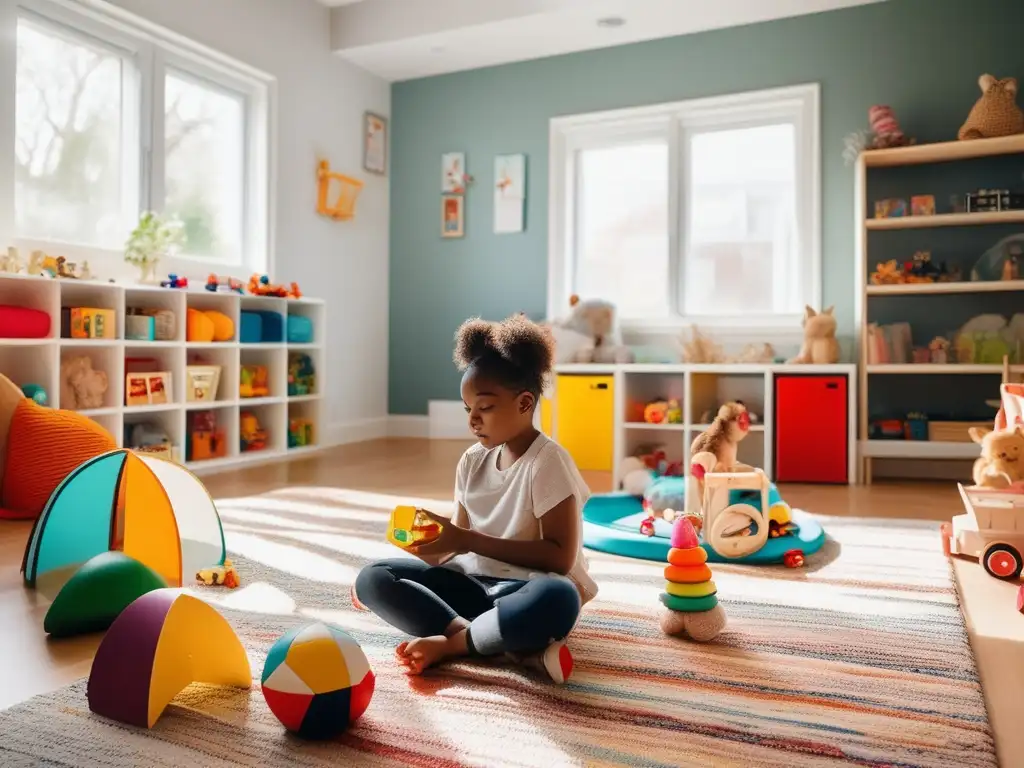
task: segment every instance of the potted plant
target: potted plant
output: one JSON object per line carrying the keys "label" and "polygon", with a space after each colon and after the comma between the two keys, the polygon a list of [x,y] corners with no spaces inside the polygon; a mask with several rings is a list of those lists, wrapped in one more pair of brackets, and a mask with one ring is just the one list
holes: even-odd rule
{"label": "potted plant", "polygon": [[131,234],[126,245],[125,261],[141,269],[140,282],[147,283],[157,282],[155,277],[157,266],[162,258],[174,255],[185,243],[185,235],[182,223],[176,219],[166,220],[158,214],[147,210],[140,217],[138,224]]}

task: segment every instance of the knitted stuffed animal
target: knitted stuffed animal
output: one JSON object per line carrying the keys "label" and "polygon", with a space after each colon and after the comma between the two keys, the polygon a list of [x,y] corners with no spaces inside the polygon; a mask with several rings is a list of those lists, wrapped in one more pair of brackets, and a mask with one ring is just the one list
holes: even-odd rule
{"label": "knitted stuffed animal", "polygon": [[634,361],[633,353],[628,347],[620,343],[616,332],[615,311],[614,305],[607,301],[594,299],[583,301],[574,294],[570,300],[571,312],[568,318],[552,324],[553,328],[573,331],[592,339],[592,345],[575,351],[568,362],[583,363],[630,363]]}
{"label": "knitted stuffed animal", "polygon": [[830,307],[818,313],[811,306],[806,306],[805,317],[803,322],[805,338],[799,354],[788,362],[803,364],[832,364],[838,362],[839,356],[839,345],[835,336],[837,325],[833,312],[834,308]]}
{"label": "knitted stuffed animal", "polygon": [[1016,102],[1018,86],[1017,79],[1012,77],[999,80],[989,74],[983,74],[979,80],[982,95],[971,110],[966,121],[960,129],[958,135],[959,140],[966,140],[998,137],[1024,133],[1024,114]]}

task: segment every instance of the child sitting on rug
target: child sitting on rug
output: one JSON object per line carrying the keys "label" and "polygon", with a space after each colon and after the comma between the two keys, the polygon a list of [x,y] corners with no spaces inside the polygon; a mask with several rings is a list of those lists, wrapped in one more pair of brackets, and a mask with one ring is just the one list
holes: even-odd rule
{"label": "child sitting on rug", "polygon": [[408,673],[416,675],[447,658],[504,654],[537,660],[556,683],[565,682],[572,670],[572,657],[564,641],[579,617],[581,606],[597,594],[597,586],[589,576],[582,548],[582,508],[590,492],[566,450],[534,428],[534,413],[553,365],[553,339],[542,329],[522,315],[495,324],[477,319],[465,321],[456,334],[455,362],[464,373],[460,388],[471,428],[478,441],[464,453],[457,467],[455,486],[455,511],[451,520],[426,512],[443,527],[440,537],[409,550],[420,559],[388,559],[367,566],[358,574],[352,600],[397,628],[419,639],[399,644],[395,654]]}

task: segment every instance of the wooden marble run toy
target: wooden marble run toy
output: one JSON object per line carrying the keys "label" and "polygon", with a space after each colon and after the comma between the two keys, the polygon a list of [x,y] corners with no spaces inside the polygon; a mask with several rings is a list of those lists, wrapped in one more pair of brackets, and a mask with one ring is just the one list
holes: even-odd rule
{"label": "wooden marble run toy", "polygon": [[391,513],[387,535],[387,539],[393,544],[403,549],[431,541],[439,536],[443,527],[432,520],[415,507],[402,505],[395,508]]}
{"label": "wooden marble run toy", "polygon": [[[317,213],[338,221],[344,221],[353,219],[355,214],[355,205],[363,186],[363,182],[348,176],[331,171],[329,163],[325,160],[320,162],[317,175],[318,181],[318,194]],[[335,197],[331,200],[331,185],[337,185],[338,191]]]}
{"label": "wooden marble run toy", "polygon": [[[709,464],[702,478],[691,477],[687,487],[687,515],[703,517],[703,538],[718,554],[731,559],[743,558],[760,550],[768,540],[770,528],[770,483],[763,470],[728,472],[713,472],[714,456],[710,454],[699,454],[693,458],[697,464],[703,459]],[[733,491],[756,491],[761,501],[758,506],[731,498]]]}
{"label": "wooden marble run toy", "polygon": [[[943,550],[947,557],[954,555],[977,559],[988,574],[998,579],[1012,581],[1018,579],[1024,569],[1024,482],[1011,482],[1005,487],[987,487],[976,484],[971,485],[957,484],[966,512],[941,525]],[[1001,407],[994,424],[996,432],[1017,429],[1024,423],[1024,384],[1006,382],[1006,373],[1001,388]]]}

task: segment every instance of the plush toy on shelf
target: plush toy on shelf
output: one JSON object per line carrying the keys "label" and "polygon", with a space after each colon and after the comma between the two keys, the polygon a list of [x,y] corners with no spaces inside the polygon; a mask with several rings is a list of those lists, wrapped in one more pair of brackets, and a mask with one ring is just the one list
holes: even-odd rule
{"label": "plush toy on shelf", "polygon": [[106,372],[93,369],[93,360],[87,356],[66,357],[61,363],[60,378],[60,406],[66,410],[81,410],[94,409],[103,407],[105,395],[109,387],[108,376]]}
{"label": "plush toy on shelf", "polygon": [[576,363],[631,363],[635,359],[632,351],[626,346],[620,343],[616,327],[615,306],[607,301],[595,299],[581,301],[579,296],[573,295],[570,300],[571,312],[566,319],[551,323],[552,332],[558,345],[560,335],[568,335],[583,341],[568,356],[559,355],[560,361]]}
{"label": "plush toy on shelf", "polygon": [[990,74],[983,74],[978,81],[982,94],[973,107],[958,134],[959,140],[969,140],[1000,137],[1024,133],[1024,113],[1016,102],[1018,83],[1016,78],[1010,77],[999,80]]}
{"label": "plush toy on shelf", "polygon": [[833,314],[834,308],[830,307],[819,313],[807,305],[803,322],[804,332],[804,339],[802,347],[798,355],[788,362],[798,364],[833,364],[839,361],[839,346],[836,336],[837,323]]}

